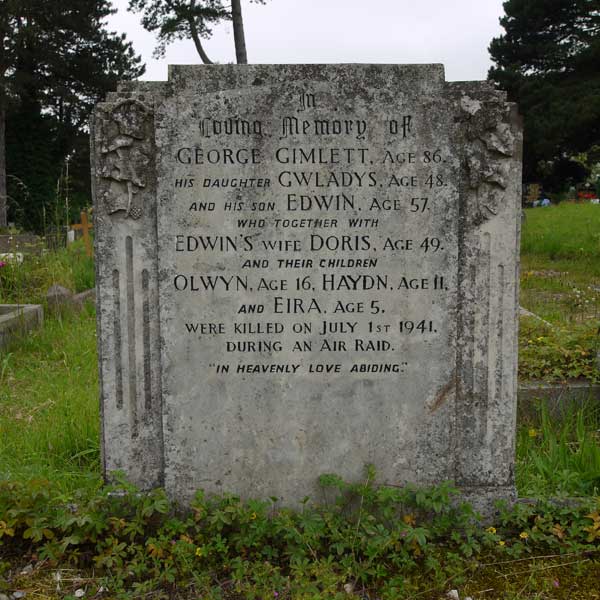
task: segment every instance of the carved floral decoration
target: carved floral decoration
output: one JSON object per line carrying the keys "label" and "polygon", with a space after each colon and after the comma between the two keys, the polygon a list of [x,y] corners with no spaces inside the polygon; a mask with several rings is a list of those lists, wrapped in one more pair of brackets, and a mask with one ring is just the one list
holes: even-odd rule
{"label": "carved floral decoration", "polygon": [[506,112],[508,108],[504,102],[484,102],[463,96],[461,102],[462,116],[461,120],[465,133],[466,145],[465,156],[469,187],[477,191],[485,184],[485,193],[476,193],[478,208],[478,221],[483,222],[498,213],[498,205],[503,195],[501,191],[507,188],[507,169],[505,159],[513,155],[514,137],[506,120]]}
{"label": "carved floral decoration", "polygon": [[126,217],[138,219],[142,216],[143,208],[138,193],[147,187],[150,176],[149,172],[153,154],[153,110],[138,100],[131,98],[107,105],[104,109],[105,115],[102,121],[100,156],[101,161],[100,176],[110,182],[104,192],[103,196],[108,215],[123,211]]}

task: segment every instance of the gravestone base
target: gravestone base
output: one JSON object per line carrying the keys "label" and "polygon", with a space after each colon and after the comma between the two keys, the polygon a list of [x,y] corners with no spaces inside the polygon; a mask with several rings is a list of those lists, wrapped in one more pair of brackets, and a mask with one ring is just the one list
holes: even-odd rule
{"label": "gravestone base", "polygon": [[497,504],[499,502],[506,503],[507,507],[514,504],[519,500],[515,486],[510,486],[500,487],[490,486],[488,487],[465,487],[461,488],[461,500],[469,503],[477,513],[481,514],[486,519],[492,519],[498,513]]}

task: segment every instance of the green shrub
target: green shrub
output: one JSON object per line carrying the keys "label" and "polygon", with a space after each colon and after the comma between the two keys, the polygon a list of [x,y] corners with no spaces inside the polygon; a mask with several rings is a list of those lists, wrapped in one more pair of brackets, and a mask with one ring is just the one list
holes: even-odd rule
{"label": "green shrub", "polygon": [[364,483],[350,485],[333,474],[320,477],[321,484],[333,494],[331,504],[294,511],[277,507],[276,501],[243,501],[232,495],[209,497],[199,492],[185,513],[178,511],[160,490],[142,494],[121,480],[116,486],[68,496],[57,492],[48,482],[0,482],[0,541],[6,554],[32,552],[52,565],[68,563],[78,568],[93,568],[104,576],[103,584],[120,597],[137,597],[161,590],[172,597],[185,591],[191,597],[214,598],[344,598],[350,589],[392,600],[426,587],[442,591],[449,578],[457,583],[468,570],[476,570],[478,561],[515,560],[536,554],[597,553],[600,540],[600,504],[592,499],[584,505],[559,507],[550,503],[503,508],[494,527],[482,523],[467,504],[457,501],[456,490],[447,484],[431,488],[398,488],[374,486],[374,470],[369,468]]}
{"label": "green shrub", "polygon": [[564,381],[574,379],[585,379],[591,382],[600,382],[600,373],[596,358],[600,344],[596,322],[579,325],[572,325],[568,328],[542,326],[538,320],[530,318],[522,318],[519,331],[519,378],[526,380]]}

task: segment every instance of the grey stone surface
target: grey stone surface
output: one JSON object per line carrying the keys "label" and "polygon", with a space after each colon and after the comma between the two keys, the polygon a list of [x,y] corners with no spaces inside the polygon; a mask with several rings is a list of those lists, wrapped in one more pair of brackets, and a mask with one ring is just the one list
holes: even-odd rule
{"label": "grey stone surface", "polygon": [[95,302],[96,298],[96,289],[89,289],[74,295],[72,299],[75,306],[80,308],[84,306],[88,302]]}
{"label": "grey stone surface", "polygon": [[21,252],[35,254],[40,254],[44,247],[42,239],[38,236],[31,234],[14,234],[12,235],[4,234],[0,236],[0,254],[5,253],[10,253]]}
{"label": "grey stone surface", "polygon": [[96,289],[90,289],[76,294],[71,290],[59,285],[53,285],[48,290],[46,296],[47,305],[50,312],[55,313],[60,313],[64,311],[81,310],[87,302],[95,302],[96,296]]}
{"label": "grey stone surface", "polygon": [[600,403],[600,385],[591,383],[587,381],[579,381],[575,380],[564,383],[551,383],[540,381],[521,382],[518,387],[518,409],[520,418],[531,418],[538,415],[541,401],[554,418],[560,418],[568,414],[575,408],[584,406],[593,403]]}
{"label": "grey stone surface", "polygon": [[257,497],[278,496],[287,504],[296,504],[307,495],[320,501],[316,477],[327,471],[358,481],[367,463],[376,465],[381,483],[454,481],[482,509],[498,498],[513,498],[521,171],[521,125],[515,107],[485,82],[446,83],[442,65],[218,65],[171,67],[168,82],[125,84],[96,109],[93,127],[93,162],[104,471],[122,469],[141,487],[164,485],[170,495],[185,502],[197,488]]}
{"label": "grey stone surface", "polygon": [[43,324],[43,307],[40,305],[34,305],[0,304],[0,350],[6,347],[15,336],[39,327]]}
{"label": "grey stone surface", "polygon": [[74,295],[73,291],[60,285],[56,284],[48,288],[46,295],[46,301],[49,312],[55,314],[72,309],[74,305],[73,300]]}
{"label": "grey stone surface", "polygon": [[71,299],[73,296],[73,291],[63,286],[55,284],[48,289],[46,294],[47,298]]}
{"label": "grey stone surface", "polygon": [[545,320],[539,316],[523,307],[519,307],[519,316],[525,317],[532,318],[552,329],[556,328],[553,324]]}

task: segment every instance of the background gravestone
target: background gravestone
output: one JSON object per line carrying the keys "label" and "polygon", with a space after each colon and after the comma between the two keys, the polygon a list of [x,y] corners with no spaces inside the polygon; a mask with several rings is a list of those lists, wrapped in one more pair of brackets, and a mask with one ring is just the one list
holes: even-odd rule
{"label": "background gravestone", "polygon": [[484,82],[445,83],[442,65],[171,66],[168,82],[125,84],[96,109],[93,137],[94,210],[98,265],[98,317],[105,471],[123,469],[141,487],[163,485],[174,498],[187,500],[197,488],[259,497],[276,496],[293,505],[309,494],[318,500],[316,479],[324,471],[359,480],[367,463],[375,464],[381,482],[429,484],[451,479],[483,508],[500,497],[513,498],[516,399],[518,254],[521,177],[521,126],[514,106]]}

